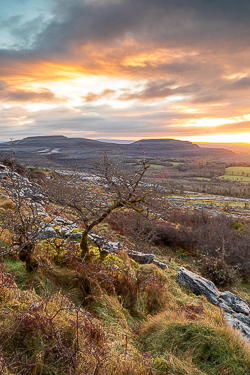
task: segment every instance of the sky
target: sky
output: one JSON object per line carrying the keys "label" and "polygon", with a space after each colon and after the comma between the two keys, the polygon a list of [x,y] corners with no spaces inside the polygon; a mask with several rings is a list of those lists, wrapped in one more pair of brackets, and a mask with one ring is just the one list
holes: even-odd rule
{"label": "sky", "polygon": [[250,142],[250,0],[44,0],[0,0],[0,140],[19,139],[29,136],[48,135],[59,135],[97,139],[136,140],[146,138],[171,138],[196,142]]}

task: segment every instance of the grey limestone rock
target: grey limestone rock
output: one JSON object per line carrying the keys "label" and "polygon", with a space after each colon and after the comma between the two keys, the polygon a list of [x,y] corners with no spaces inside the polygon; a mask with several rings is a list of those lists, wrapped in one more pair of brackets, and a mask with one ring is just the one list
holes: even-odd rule
{"label": "grey limestone rock", "polygon": [[223,301],[236,312],[239,313],[246,314],[246,315],[250,313],[250,310],[248,305],[244,300],[239,297],[228,291],[224,291],[226,292],[222,292],[219,297],[219,303],[221,300]]}
{"label": "grey limestone rock", "polygon": [[154,258],[154,254],[145,254],[140,252],[132,251],[127,251],[127,253],[129,256],[131,258],[137,262],[137,263],[142,264],[148,264],[152,262]]}
{"label": "grey limestone rock", "polygon": [[37,236],[41,239],[55,238],[57,235],[55,230],[51,227],[47,227],[43,229],[39,232],[39,236]]}
{"label": "grey limestone rock", "polygon": [[233,327],[239,330],[244,338],[250,343],[250,310],[248,304],[241,298],[228,291],[220,293],[214,284],[210,281],[197,275],[192,272],[187,270],[183,267],[181,267],[178,274],[177,279],[181,284],[187,286],[191,287],[194,292],[198,295],[202,295],[206,296],[209,301],[223,310],[226,321]]}
{"label": "grey limestone rock", "polygon": [[66,238],[70,237],[73,231],[74,230],[68,230],[64,232],[65,237],[68,237]]}
{"label": "grey limestone rock", "polygon": [[214,284],[214,283],[200,276],[199,276],[183,267],[181,267],[178,273],[177,277],[177,281],[181,283],[182,285],[191,287],[194,293],[198,295],[204,295],[209,301],[210,302],[216,305],[218,304],[219,291],[218,290]]}
{"label": "grey limestone rock", "polygon": [[226,320],[228,323],[230,325],[235,328],[239,330],[244,338],[250,343],[250,328],[246,324],[230,314],[226,313],[224,315]]}
{"label": "grey limestone rock", "polygon": [[82,237],[82,233],[80,232],[72,232],[70,236],[71,239],[78,239]]}
{"label": "grey limestone rock", "polygon": [[166,264],[156,260],[157,259],[153,259],[152,263],[159,267],[160,268],[164,270],[165,269],[169,267],[166,265]]}
{"label": "grey limestone rock", "polygon": [[74,223],[70,220],[67,220],[64,218],[60,216],[55,216],[54,219],[55,222],[60,225],[71,225]]}
{"label": "grey limestone rock", "polygon": [[233,316],[243,323],[249,327],[250,330],[250,317],[245,315],[245,314],[238,313],[234,313]]}
{"label": "grey limestone rock", "polygon": [[[154,258],[154,254],[145,254],[140,252],[129,250],[125,250],[130,258],[131,258],[140,264],[146,264],[153,263],[162,269],[166,269],[167,267],[168,266],[163,263],[155,260]],[[93,233],[89,234],[88,235],[88,239],[94,242],[98,246],[100,246],[103,250],[107,250],[107,251],[116,253],[122,248],[123,248],[122,244],[120,242],[116,242],[106,241],[100,236]]]}
{"label": "grey limestone rock", "polygon": [[222,300],[218,299],[218,306],[225,312],[230,314],[234,314],[234,310],[230,307]]}

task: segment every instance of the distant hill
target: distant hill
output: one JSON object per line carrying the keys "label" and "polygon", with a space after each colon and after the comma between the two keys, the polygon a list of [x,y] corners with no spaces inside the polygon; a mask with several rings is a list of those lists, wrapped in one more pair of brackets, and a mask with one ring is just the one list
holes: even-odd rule
{"label": "distant hill", "polygon": [[199,146],[188,141],[182,141],[171,139],[144,139],[135,142],[131,144],[131,147],[143,146],[149,148],[156,148],[172,150],[183,150],[190,149],[194,150],[195,149],[199,149]]}
{"label": "distant hill", "polygon": [[[101,159],[106,150],[110,156],[124,157],[122,158],[131,157],[142,158],[144,154],[148,157],[177,158],[192,158],[214,156],[221,158],[231,158],[234,154],[232,151],[220,148],[204,148],[190,142],[171,139],[153,139],[141,140],[128,144],[120,144],[104,142],[83,138],[68,138],[62,135],[46,136],[29,137],[12,142],[14,153],[19,160],[29,165],[48,167],[88,167],[92,168],[96,162]],[[10,154],[11,142],[0,144],[0,152],[6,154]]]}

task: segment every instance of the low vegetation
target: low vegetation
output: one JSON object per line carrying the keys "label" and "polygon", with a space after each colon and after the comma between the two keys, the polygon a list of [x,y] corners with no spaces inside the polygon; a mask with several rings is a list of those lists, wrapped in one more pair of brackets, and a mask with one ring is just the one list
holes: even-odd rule
{"label": "low vegetation", "polygon": [[[194,295],[190,290],[179,285],[175,280],[179,267],[184,266],[213,280],[220,289],[225,287],[235,289],[245,299],[250,299],[248,279],[250,274],[249,239],[249,223],[224,216],[210,218],[206,213],[180,209],[170,210],[167,200],[163,198],[161,189],[149,200],[142,194],[139,202],[134,201],[144,185],[137,184],[126,202],[122,201],[125,190],[120,191],[113,174],[109,179],[114,190],[118,191],[123,205],[111,211],[91,229],[101,236],[122,244],[117,254],[110,254],[92,241],[88,240],[88,258],[82,254],[82,238],[73,240],[60,233],[60,227],[54,226],[57,235],[53,238],[40,238],[37,228],[41,226],[47,228],[58,215],[64,221],[77,222],[78,227],[72,232],[81,236],[89,224],[83,220],[92,212],[85,199],[90,191],[95,199],[102,199],[98,211],[92,211],[98,218],[110,203],[112,189],[108,191],[96,183],[87,182],[88,191],[77,200],[68,199],[72,186],[68,190],[62,189],[64,195],[50,196],[46,177],[52,176],[51,181],[57,181],[53,174],[42,176],[40,171],[32,171],[42,182],[43,192],[48,194],[43,205],[47,216],[40,215],[39,206],[22,195],[24,189],[17,184],[13,196],[5,186],[0,201],[1,226],[0,299],[0,373],[4,375],[30,374],[34,375],[75,374],[103,375],[107,374],[128,375],[136,374],[141,375],[214,375],[218,374],[239,375],[250,373],[250,347],[236,331],[228,326],[219,308],[210,304],[204,297]],[[164,271],[152,264],[140,265],[128,257],[126,248],[146,252],[153,252],[158,260],[168,264],[168,268]],[[23,256],[29,254],[29,262]],[[164,218],[158,216],[159,209]],[[148,196],[149,188],[146,184],[146,191]],[[131,193],[129,185],[126,192]]]}

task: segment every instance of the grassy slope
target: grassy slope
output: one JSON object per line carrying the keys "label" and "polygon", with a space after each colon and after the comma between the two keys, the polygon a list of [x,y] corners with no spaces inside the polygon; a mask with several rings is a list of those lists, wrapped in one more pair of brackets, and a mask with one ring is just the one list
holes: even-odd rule
{"label": "grassy slope", "polygon": [[[166,251],[161,254],[158,259],[169,264],[169,269],[163,271],[152,265],[140,266],[128,258],[126,253],[120,252],[119,257],[109,256],[101,261],[97,250],[93,245],[92,249],[95,259],[93,264],[81,263],[77,246],[63,244],[59,252],[51,243],[39,242],[34,255],[39,264],[38,271],[27,272],[24,264],[15,256],[3,259],[0,265],[0,372],[5,375],[24,374],[42,375],[49,374],[110,374],[125,375],[178,374],[203,375],[221,374],[242,375],[246,370],[250,370],[250,349],[238,334],[227,326],[219,309],[207,302],[205,298],[195,295],[189,290],[180,286],[175,280],[180,265],[189,266],[185,261],[179,259]],[[117,234],[105,223],[100,228],[104,236],[113,240],[118,240]],[[1,198],[0,206],[11,210],[8,200]],[[250,299],[249,287],[245,286],[244,291],[244,299]],[[125,242],[125,238],[119,238],[120,242]],[[242,292],[241,286],[236,292]]]}
{"label": "grassy slope", "polygon": [[[221,369],[225,370],[224,374],[242,375],[245,370],[250,368],[250,349],[234,330],[226,325],[219,309],[207,302],[205,298],[193,295],[190,291],[177,284],[175,280],[180,263],[173,258],[167,271],[162,271],[153,265],[140,266],[121,252],[119,257],[109,256],[102,261],[98,259],[97,249],[91,248],[97,257],[95,263],[87,265],[80,262],[66,251],[58,256],[50,245],[42,243],[38,247],[35,255],[40,265],[39,270],[29,273],[25,269],[24,264],[14,257],[5,259],[1,267],[1,290],[0,329],[2,361],[11,367],[2,374],[15,374],[24,368],[23,374],[72,374],[73,363],[77,374],[183,374],[222,374]],[[11,282],[13,274],[16,281]],[[164,254],[161,259],[166,261]]]}

